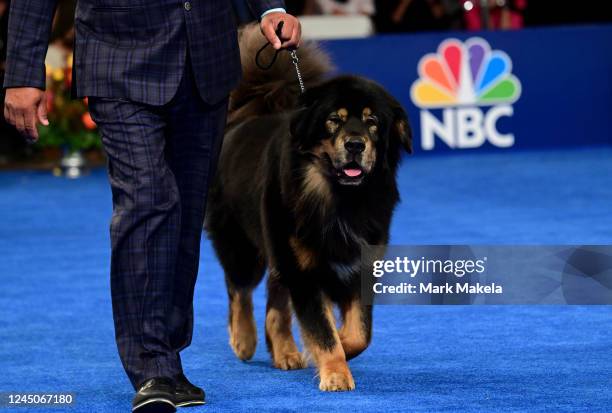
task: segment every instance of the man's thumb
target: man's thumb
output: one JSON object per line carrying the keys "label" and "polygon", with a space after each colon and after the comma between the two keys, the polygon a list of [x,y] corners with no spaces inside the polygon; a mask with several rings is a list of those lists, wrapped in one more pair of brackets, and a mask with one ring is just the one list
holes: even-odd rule
{"label": "man's thumb", "polygon": [[38,105],[37,112],[38,119],[41,124],[45,126],[49,126],[49,123],[47,115],[47,104],[45,95],[43,95],[43,97],[40,101]]}

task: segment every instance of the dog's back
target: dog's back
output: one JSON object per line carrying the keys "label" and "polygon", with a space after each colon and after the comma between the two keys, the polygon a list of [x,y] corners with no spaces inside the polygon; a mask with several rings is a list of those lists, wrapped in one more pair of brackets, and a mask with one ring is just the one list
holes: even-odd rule
{"label": "dog's back", "polygon": [[[267,42],[257,25],[251,24],[241,29],[239,36],[241,59],[243,74],[241,81],[236,89],[231,92],[228,119],[228,126],[233,126],[249,118],[265,115],[285,112],[295,108],[300,91],[299,85],[290,55],[287,51],[279,51],[275,63],[267,70],[258,69],[255,59],[258,51]],[[333,71],[329,56],[318,48],[316,44],[307,42],[298,49],[299,66],[306,89],[320,82]],[[260,59],[263,64],[271,62],[276,51],[269,45],[260,55]]]}

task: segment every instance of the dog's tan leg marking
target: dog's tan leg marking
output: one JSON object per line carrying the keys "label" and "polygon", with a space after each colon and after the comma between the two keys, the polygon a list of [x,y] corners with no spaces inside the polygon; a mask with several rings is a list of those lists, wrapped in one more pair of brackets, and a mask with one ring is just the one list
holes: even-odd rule
{"label": "dog's tan leg marking", "polygon": [[256,327],[253,315],[252,291],[235,291],[230,296],[230,318],[229,325],[230,345],[238,358],[242,360],[249,360],[254,355],[257,343],[257,338]]}
{"label": "dog's tan leg marking", "polygon": [[294,253],[299,268],[304,271],[311,269],[315,267],[317,262],[317,258],[316,253],[307,247],[302,244],[297,238],[291,237],[289,240],[290,246]]}
{"label": "dog's tan leg marking", "polygon": [[369,343],[366,335],[364,321],[363,323],[362,315],[361,300],[355,299],[342,307],[343,324],[339,332],[340,339],[346,356],[347,360],[354,358],[366,349]]}
{"label": "dog's tan leg marking", "polygon": [[292,318],[289,289],[280,283],[278,272],[271,268],[267,284],[267,292],[266,319],[265,324],[267,345],[273,361],[273,365],[277,368],[287,370],[304,368],[306,363],[296,344],[292,334],[291,327]]}
{"label": "dog's tan leg marking", "polygon": [[320,379],[319,389],[323,391],[342,391],[353,390],[355,387],[355,383],[347,363],[345,355],[335,324],[331,302],[326,303],[325,315],[334,333],[334,338],[335,344],[331,349],[321,347],[319,343],[312,337],[307,334],[303,334],[304,339],[307,349],[312,356],[316,364]]}
{"label": "dog's tan leg marking", "polygon": [[289,306],[285,309],[269,308],[266,314],[266,320],[265,324],[266,330],[266,336],[273,361],[273,365],[277,368],[284,370],[302,369],[307,365],[296,344],[291,331],[291,314]]}

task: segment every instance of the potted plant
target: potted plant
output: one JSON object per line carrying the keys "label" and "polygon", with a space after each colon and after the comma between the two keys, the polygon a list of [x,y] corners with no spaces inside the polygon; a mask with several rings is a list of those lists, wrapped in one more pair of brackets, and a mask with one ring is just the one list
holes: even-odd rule
{"label": "potted plant", "polygon": [[54,67],[47,63],[47,102],[48,116],[50,125],[39,129],[40,138],[35,145],[43,151],[51,154],[59,150],[62,157],[59,167],[54,169],[54,173],[72,177],[78,177],[85,166],[83,152],[90,150],[99,150],[101,145],[96,126],[89,113],[87,105],[87,99],[72,100],[70,96],[72,83],[72,54],[67,54],[65,58],[65,65],[61,67]]}

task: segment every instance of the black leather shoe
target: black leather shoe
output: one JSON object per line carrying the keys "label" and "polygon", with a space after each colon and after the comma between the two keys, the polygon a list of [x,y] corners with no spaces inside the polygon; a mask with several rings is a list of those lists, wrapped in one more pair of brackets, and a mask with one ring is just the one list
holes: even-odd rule
{"label": "black leather shoe", "polygon": [[178,407],[185,407],[205,404],[205,394],[204,390],[190,383],[183,373],[176,377],[175,405]]}
{"label": "black leather shoe", "polygon": [[146,381],[141,385],[134,398],[132,404],[132,413],[172,413],[176,412],[175,399],[175,385],[174,381],[168,378],[160,377],[152,378]]}

